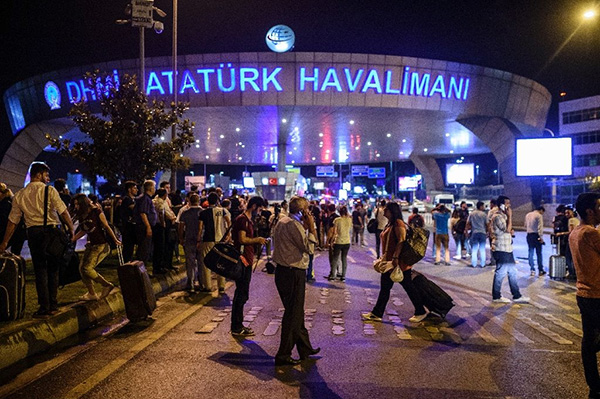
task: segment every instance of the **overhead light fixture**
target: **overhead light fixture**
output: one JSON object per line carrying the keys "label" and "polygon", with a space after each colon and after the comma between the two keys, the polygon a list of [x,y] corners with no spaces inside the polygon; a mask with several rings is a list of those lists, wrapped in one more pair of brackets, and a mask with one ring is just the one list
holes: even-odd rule
{"label": "overhead light fixture", "polygon": [[198,144],[196,144],[195,147],[198,148],[201,146]]}
{"label": "overhead light fixture", "polygon": [[[197,138],[196,143],[199,143],[201,141],[198,139]],[[164,140],[164,137],[162,137],[160,138]]]}
{"label": "overhead light fixture", "polygon": [[205,158],[208,159],[209,159],[209,155],[206,155]]}
{"label": "overhead light fixture", "polygon": [[292,151],[289,151],[288,154],[291,155],[292,155]]}
{"label": "overhead light fixture", "polygon": [[294,127],[294,131],[298,132],[297,131],[300,129],[298,127]]}
{"label": "overhead light fixture", "polygon": [[319,133],[319,137],[323,137],[323,133]]}
{"label": "overhead light fixture", "polygon": [[387,133],[387,135],[386,135],[388,138],[391,137],[391,133]]}
{"label": "overhead light fixture", "polygon": [[297,149],[297,147],[293,147],[293,150],[296,151]]}
{"label": "overhead light fixture", "polygon": [[355,121],[354,120],[350,120],[349,123],[352,125],[354,125]]}
{"label": "overhead light fixture", "polygon": [[450,150],[450,154],[454,154],[454,150]]}
{"label": "overhead light fixture", "polygon": [[406,143],[407,140],[406,139],[402,139],[402,143]]}
{"label": "overhead light fixture", "polygon": [[295,164],[295,161],[293,160],[290,162],[293,164]]}
{"label": "overhead light fixture", "polygon": [[359,148],[361,147],[357,146],[356,145],[355,150],[359,150]]}
{"label": "overhead light fixture", "polygon": [[426,152],[428,151],[428,148],[424,148],[423,151]]}
{"label": "overhead light fixture", "polygon": [[238,132],[240,131],[240,128],[237,128],[235,129],[237,133]]}
{"label": "overhead light fixture", "polygon": [[401,153],[399,154],[404,155],[404,152],[402,151],[399,152]]}
{"label": "overhead light fixture", "polygon": [[380,157],[380,154],[378,153],[377,152],[376,157]]}
{"label": "overhead light fixture", "polygon": [[287,122],[287,118],[286,120],[285,118],[280,121],[284,124],[288,123]]}
{"label": "overhead light fixture", "polygon": [[451,135],[448,133],[446,133],[445,136],[448,137]]}
{"label": "overhead light fixture", "polygon": [[166,137],[162,136],[160,137],[161,141],[164,141],[166,139],[164,138]]}
{"label": "overhead light fixture", "polygon": [[312,160],[315,161],[316,159],[316,157],[312,157]]}
{"label": "overhead light fixture", "polygon": [[330,152],[329,148],[327,151],[326,149],[326,153],[330,153]]}
{"label": "overhead light fixture", "polygon": [[369,141],[368,143],[367,141],[367,145],[370,146],[373,144]]}
{"label": "overhead light fixture", "polygon": [[219,137],[222,139],[225,138],[225,137],[222,133]]}
{"label": "overhead light fixture", "polygon": [[216,151],[219,152],[220,152],[220,148],[217,148]]}

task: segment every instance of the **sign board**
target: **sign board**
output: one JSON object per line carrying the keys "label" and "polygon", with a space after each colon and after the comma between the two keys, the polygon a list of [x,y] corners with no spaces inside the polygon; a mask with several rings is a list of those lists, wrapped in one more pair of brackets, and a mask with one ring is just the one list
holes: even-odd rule
{"label": "sign board", "polygon": [[134,0],[131,2],[132,6],[132,10],[131,19],[133,27],[137,27],[152,28],[154,23],[153,18],[153,6],[154,0]]}
{"label": "sign board", "polygon": [[186,192],[192,191],[191,190],[191,186],[194,185],[198,187],[198,192],[205,188],[205,183],[206,181],[205,176],[185,176],[184,178],[185,184],[185,188]]}
{"label": "sign board", "polygon": [[326,166],[317,166],[316,169],[316,176],[319,177],[334,177],[336,176],[335,167],[333,166],[328,165]]}
{"label": "sign board", "polygon": [[269,178],[269,185],[278,185],[278,179],[276,178]]}
{"label": "sign board", "polygon": [[368,168],[368,178],[373,179],[378,179],[385,178],[386,176],[386,171],[385,167],[380,167],[382,168]]}
{"label": "sign board", "polygon": [[369,166],[367,165],[352,165],[351,170],[352,176],[355,177],[367,177],[369,172]]}

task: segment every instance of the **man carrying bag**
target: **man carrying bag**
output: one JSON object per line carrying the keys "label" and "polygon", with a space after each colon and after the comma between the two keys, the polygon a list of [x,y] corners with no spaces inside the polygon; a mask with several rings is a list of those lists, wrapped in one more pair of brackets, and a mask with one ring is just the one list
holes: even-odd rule
{"label": "man carrying bag", "polygon": [[[50,168],[44,163],[40,162],[33,162],[30,168],[31,182],[15,195],[4,239],[0,244],[0,253],[4,252],[16,226],[23,216],[27,229],[28,243],[30,250],[35,273],[36,289],[38,297],[39,309],[33,314],[33,318],[46,318],[58,312],[57,294],[59,281],[59,265],[62,259],[56,256],[55,250],[60,249],[60,245],[56,244],[56,240],[61,241],[55,229],[60,229],[59,215],[66,225],[68,237],[73,237],[73,224],[65,204],[54,187],[46,187],[50,180],[49,175]],[[48,203],[45,210],[44,202]],[[48,254],[48,249],[54,254]],[[46,191],[48,195],[45,202]]]}

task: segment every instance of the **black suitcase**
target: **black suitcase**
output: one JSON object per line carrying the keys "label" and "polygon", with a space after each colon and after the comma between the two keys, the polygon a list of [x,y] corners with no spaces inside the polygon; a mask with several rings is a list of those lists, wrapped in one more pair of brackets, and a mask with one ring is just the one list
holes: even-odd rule
{"label": "black suitcase", "polygon": [[0,321],[7,321],[20,319],[24,316],[25,308],[25,260],[20,256],[9,253],[0,254]]}
{"label": "black suitcase", "polygon": [[442,289],[437,285],[428,279],[422,274],[413,270],[412,269],[411,274],[412,281],[415,287],[420,293],[422,297],[423,303],[431,312],[438,315],[444,319],[446,315],[454,305],[452,298]]}
{"label": "black suitcase", "polygon": [[133,261],[124,264],[118,267],[118,275],[126,312],[128,319],[133,322],[143,320],[150,316],[156,308],[156,299],[149,276],[146,270],[144,263],[140,261]]}

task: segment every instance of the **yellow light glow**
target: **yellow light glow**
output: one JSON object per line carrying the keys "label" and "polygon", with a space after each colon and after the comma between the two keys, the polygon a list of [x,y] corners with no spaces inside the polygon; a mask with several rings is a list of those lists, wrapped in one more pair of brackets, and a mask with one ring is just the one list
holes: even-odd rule
{"label": "yellow light glow", "polygon": [[595,18],[597,15],[597,11],[593,9],[589,10],[587,10],[583,15],[584,19],[588,19],[587,20]]}

